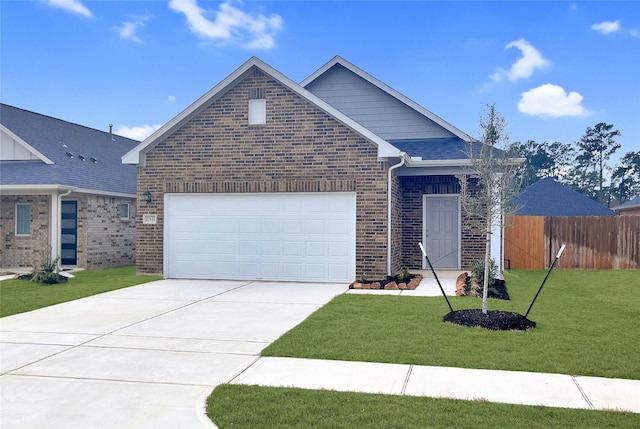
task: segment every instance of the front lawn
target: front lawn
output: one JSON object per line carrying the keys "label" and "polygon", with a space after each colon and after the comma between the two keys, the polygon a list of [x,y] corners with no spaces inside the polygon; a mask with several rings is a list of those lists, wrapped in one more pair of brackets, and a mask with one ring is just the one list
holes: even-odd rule
{"label": "front lawn", "polygon": [[[263,356],[275,356],[377,362],[543,372],[621,378],[640,379],[640,330],[636,327],[640,316],[640,271],[600,271],[557,270],[552,273],[529,316],[538,326],[530,331],[490,331],[442,323],[442,318],[449,311],[443,297],[423,297],[343,295],[337,297],[263,351]],[[545,275],[545,271],[514,271],[505,275],[511,301],[490,300],[489,309],[512,311],[524,314]],[[481,307],[480,298],[450,297],[454,309]]]}
{"label": "front lawn", "polygon": [[162,278],[158,276],[138,276],[134,267],[124,267],[99,270],[87,270],[74,273],[74,277],[66,283],[51,285],[42,284],[24,280],[5,280],[0,282],[0,317],[3,317],[89,296],[122,288],[157,280]]}
{"label": "front lawn", "polygon": [[405,396],[396,396],[251,386],[221,385],[214,390],[207,403],[207,414],[219,428],[318,428],[335,429],[368,428],[373,429],[406,428],[508,428],[512,429],[583,428],[637,428],[640,421],[640,414],[528,406]]}

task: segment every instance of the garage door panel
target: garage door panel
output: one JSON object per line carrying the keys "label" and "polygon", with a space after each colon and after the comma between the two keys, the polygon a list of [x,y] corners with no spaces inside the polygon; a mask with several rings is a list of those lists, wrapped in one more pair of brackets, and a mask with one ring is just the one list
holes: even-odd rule
{"label": "garage door panel", "polygon": [[351,281],[355,276],[355,195],[346,193],[293,194],[167,194],[165,202],[167,217],[165,224],[165,276],[179,278],[215,278],[325,281]]}

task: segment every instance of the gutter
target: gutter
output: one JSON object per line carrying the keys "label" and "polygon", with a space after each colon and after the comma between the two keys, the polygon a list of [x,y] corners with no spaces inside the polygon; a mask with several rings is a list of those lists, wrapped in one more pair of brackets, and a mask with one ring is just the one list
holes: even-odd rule
{"label": "gutter", "polygon": [[387,276],[391,276],[391,246],[392,226],[391,222],[392,214],[392,174],[394,170],[404,165],[407,160],[407,154],[404,152],[400,152],[400,162],[390,167],[388,171],[388,188],[387,192],[388,200],[387,227]]}

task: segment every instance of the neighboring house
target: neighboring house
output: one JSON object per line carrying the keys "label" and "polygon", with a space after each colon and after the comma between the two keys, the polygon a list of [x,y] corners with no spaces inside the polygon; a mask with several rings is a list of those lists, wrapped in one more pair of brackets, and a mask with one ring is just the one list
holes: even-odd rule
{"label": "neighboring house", "polygon": [[49,252],[52,260],[59,256],[61,265],[88,268],[102,268],[135,264],[136,168],[122,163],[120,157],[140,142],[54,118],[0,103],[0,230],[2,239],[0,249],[0,267],[7,268],[37,266]]}
{"label": "neighboring house", "polygon": [[517,205],[521,206],[517,213],[518,216],[616,216],[615,212],[603,205],[559,183],[552,178],[545,178],[531,185],[515,199]]}
{"label": "neighboring house", "polygon": [[[125,164],[138,165],[138,215],[141,220],[136,231],[137,266],[140,273],[161,273],[168,278],[199,278],[333,281],[351,281],[362,276],[373,280],[406,268],[426,268],[417,242],[424,241],[434,266],[444,269],[467,269],[484,255],[485,237],[460,211],[458,175],[471,165],[465,150],[468,135],[340,57],[336,57],[299,84],[258,59],[253,57],[122,158]],[[151,204],[142,201],[143,193],[151,196]]]}
{"label": "neighboring house", "polygon": [[617,212],[621,216],[630,216],[634,215],[636,216],[640,215],[640,197],[636,197],[612,209]]}

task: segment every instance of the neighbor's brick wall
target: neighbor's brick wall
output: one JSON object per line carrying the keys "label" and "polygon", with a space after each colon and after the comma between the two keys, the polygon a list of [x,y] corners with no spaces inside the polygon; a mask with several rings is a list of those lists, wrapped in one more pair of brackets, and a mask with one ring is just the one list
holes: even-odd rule
{"label": "neighbor's brick wall", "polygon": [[[42,195],[30,195],[28,196],[1,196],[0,201],[0,232],[2,239],[2,244],[0,248],[0,267],[8,268],[13,267],[32,267],[40,265],[43,261],[43,254],[48,254],[49,242],[49,236],[50,196]],[[31,207],[31,236],[15,236],[15,203],[29,203]]]}
{"label": "neighbor's brick wall", "polygon": [[[78,265],[90,269],[95,269],[135,265],[135,234],[136,224],[135,215],[136,209],[135,200],[128,198],[80,194],[73,198],[78,201]],[[121,221],[119,207],[120,203],[130,203],[130,216],[128,221]]]}
{"label": "neighbor's brick wall", "polygon": [[[423,239],[423,195],[428,194],[459,194],[460,186],[457,178],[452,175],[436,175],[432,176],[400,176],[400,182],[402,193],[402,266],[414,269],[422,269],[422,256],[417,243]],[[484,254],[485,236],[474,225],[471,218],[461,212],[461,269],[470,269],[474,261],[482,259]],[[472,188],[476,186],[474,181],[470,179],[470,184]]]}
{"label": "neighbor's brick wall", "polygon": [[392,175],[391,190],[392,200],[391,205],[392,209],[391,230],[391,275],[398,274],[403,268],[407,268],[402,264],[403,260],[403,247],[402,224],[403,220],[402,211],[403,213],[400,178],[394,174]]}
{"label": "neighbor's brick wall", "polygon": [[[165,193],[184,192],[314,192],[343,191],[356,192],[356,274],[374,278],[386,275],[387,162],[378,162],[376,146],[274,80],[253,69],[234,87],[149,152],[146,156],[146,165],[138,168],[138,202],[136,242],[138,272],[142,274],[161,273],[163,268],[163,227],[164,223],[163,202]],[[267,120],[265,125],[248,125],[248,95],[252,88],[262,88],[267,107]],[[144,213],[158,214],[158,223],[154,225],[143,225],[141,220]],[[153,203],[148,206],[141,194],[148,189],[152,193]]]}

